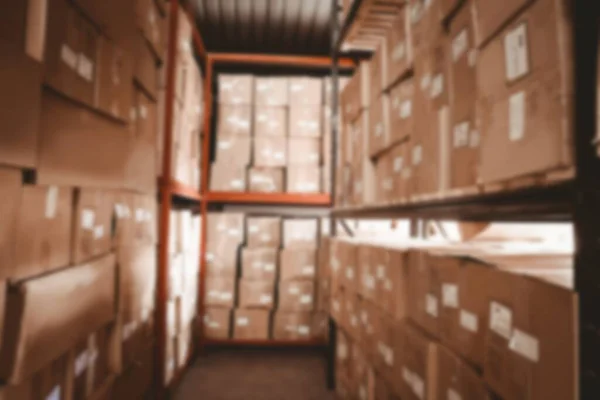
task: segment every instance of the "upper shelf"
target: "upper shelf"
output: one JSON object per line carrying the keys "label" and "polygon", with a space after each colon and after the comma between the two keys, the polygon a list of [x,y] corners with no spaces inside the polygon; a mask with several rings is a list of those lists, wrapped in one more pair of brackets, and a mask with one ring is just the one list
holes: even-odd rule
{"label": "upper shelf", "polygon": [[161,177],[158,182],[160,190],[167,190],[173,196],[188,200],[197,202],[201,201],[202,197],[198,190],[192,187],[172,179],[165,179]]}
{"label": "upper shelf", "polygon": [[282,193],[258,193],[236,192],[208,192],[205,197],[206,201],[210,203],[225,203],[246,204],[259,205],[257,204],[272,205],[286,205],[299,206],[322,207],[331,207],[331,196],[328,194],[304,194]]}

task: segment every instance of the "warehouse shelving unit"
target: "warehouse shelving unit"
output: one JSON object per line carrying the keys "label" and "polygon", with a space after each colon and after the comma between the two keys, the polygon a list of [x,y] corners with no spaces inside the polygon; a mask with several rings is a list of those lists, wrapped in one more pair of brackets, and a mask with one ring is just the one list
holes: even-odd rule
{"label": "warehouse shelving unit", "polygon": [[[600,270],[596,267],[600,262],[600,197],[600,158],[597,151],[597,107],[596,90],[598,47],[598,25],[600,20],[591,0],[573,0],[573,28],[574,52],[572,60],[575,79],[573,110],[574,152],[573,169],[556,181],[548,180],[536,180],[517,184],[492,191],[480,190],[475,193],[447,193],[426,199],[422,198],[412,199],[396,204],[385,204],[360,207],[340,207],[332,210],[332,219],[395,219],[399,218],[452,219],[463,221],[513,221],[517,222],[546,221],[569,221],[573,223],[576,243],[575,262],[575,287],[579,297],[579,399],[600,399],[600,314],[597,309],[600,299]],[[337,1],[333,0],[334,5],[332,59],[335,61],[350,33],[363,21],[358,15],[373,2],[367,0],[354,0],[340,28],[337,17]],[[330,361],[330,376],[334,376],[334,363]],[[338,95],[337,86],[334,82],[334,98]],[[334,142],[338,130],[334,123]],[[337,328],[331,319],[332,333]],[[334,61],[333,69],[338,68]]]}

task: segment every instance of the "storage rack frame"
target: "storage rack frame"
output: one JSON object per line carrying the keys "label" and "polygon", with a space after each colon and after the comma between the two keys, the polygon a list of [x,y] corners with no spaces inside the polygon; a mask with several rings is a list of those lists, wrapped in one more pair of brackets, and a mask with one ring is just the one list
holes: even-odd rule
{"label": "storage rack frame", "polygon": [[[527,186],[504,192],[417,201],[409,204],[341,208],[333,209],[331,219],[396,219],[400,218],[451,219],[462,221],[512,221],[516,222],[547,221],[570,221],[574,224],[575,248],[575,289],[579,296],[578,359],[579,399],[600,399],[600,313],[597,308],[600,303],[600,209],[600,162],[597,131],[597,98],[598,26],[600,22],[599,10],[593,0],[572,0],[573,36],[573,47],[572,64],[574,80],[572,113],[573,117],[574,153],[572,177],[559,183],[542,186]],[[346,37],[361,10],[368,0],[354,0],[341,26],[338,22],[339,5],[337,0],[332,0],[332,57],[335,83],[336,61]],[[329,362],[330,385],[333,386],[334,362]],[[330,319],[331,337],[335,338],[336,323]],[[334,117],[333,134],[337,135],[338,128]],[[333,97],[337,98],[339,91],[334,89]]]}

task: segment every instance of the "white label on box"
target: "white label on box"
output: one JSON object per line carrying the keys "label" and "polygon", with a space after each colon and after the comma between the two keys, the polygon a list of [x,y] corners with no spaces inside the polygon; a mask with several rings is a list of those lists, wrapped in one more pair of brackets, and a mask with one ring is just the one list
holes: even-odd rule
{"label": "white label on box", "polygon": [[347,267],[346,270],[346,278],[350,280],[353,280],[354,278],[354,271],[353,267]]}
{"label": "white label on box", "polygon": [[335,312],[339,312],[341,308],[339,301],[335,300],[332,301],[332,306]]}
{"label": "white label on box", "polygon": [[81,77],[89,82],[92,82],[94,77],[94,65],[93,61],[88,58],[84,54],[80,53],[78,59],[77,72]]}
{"label": "white label on box", "polygon": [[362,384],[359,388],[359,400],[368,400],[368,396],[366,387],[363,385]]}
{"label": "white label on box", "polygon": [[116,214],[118,219],[126,219],[130,218],[131,214],[129,207],[127,205],[120,203],[116,203],[114,207],[115,211]]}
{"label": "white label on box", "polygon": [[462,400],[462,397],[458,392],[453,389],[449,388],[447,391],[447,400]]}
{"label": "white label on box", "polygon": [[94,228],[94,239],[97,240],[103,238],[104,234],[104,227],[103,225],[99,225]]}
{"label": "white label on box", "polygon": [[253,261],[252,264],[251,263],[253,269],[262,269],[262,265],[263,265],[261,261]]}
{"label": "white label on box", "polygon": [[231,148],[232,146],[232,142],[227,140],[219,140],[217,145],[220,150],[227,150]]}
{"label": "white label on box", "polygon": [[241,232],[239,229],[235,228],[229,228],[227,232],[229,236],[237,237],[238,236],[242,233]]}
{"label": "white label on box", "polygon": [[490,329],[506,339],[510,340],[512,332],[512,310],[509,308],[499,303],[492,301],[490,304]]}
{"label": "white label on box", "polygon": [[61,48],[61,58],[64,63],[70,68],[74,71],[77,67],[77,55],[67,44],[63,44]]}
{"label": "white label on box", "polygon": [[539,340],[533,336],[526,333],[515,328],[512,336],[509,342],[509,348],[516,353],[524,357],[533,362],[539,362]]}
{"label": "white label on box", "polygon": [[439,97],[442,93],[444,88],[444,76],[440,73],[434,77],[431,87],[431,98],[435,98]]}
{"label": "white label on box", "polygon": [[249,324],[249,319],[246,317],[238,317],[236,320],[236,325],[239,326],[248,326]]}
{"label": "white label on box", "polygon": [[142,119],[147,119],[148,115],[148,110],[146,106],[144,105],[140,105],[139,110],[139,115],[140,115]]}
{"label": "white label on box", "polygon": [[85,230],[92,230],[94,227],[95,217],[95,213],[93,210],[87,209],[83,209],[81,213],[81,227]]}
{"label": "white label on box", "polygon": [[420,164],[422,160],[422,146],[418,145],[419,146],[415,146],[412,150],[412,164],[415,165],[415,166]]}
{"label": "white label on box", "polygon": [[459,300],[458,296],[459,292],[458,286],[454,284],[442,284],[442,302],[443,306],[450,308],[459,308]]}
{"label": "white label on box", "polygon": [[312,295],[302,295],[300,298],[300,304],[311,304],[313,300]]}
{"label": "white label on box", "polygon": [[478,318],[476,314],[467,311],[463,309],[464,310],[460,310],[460,314],[459,318],[460,322],[460,326],[469,331],[476,333],[478,330]]}
{"label": "white label on box", "polygon": [[210,321],[208,324],[208,327],[211,329],[218,329],[220,328],[220,324],[218,322],[214,321]]}
{"label": "white label on box", "polygon": [[406,51],[406,47],[404,42],[399,42],[394,48],[392,54],[392,61],[397,62],[401,60],[405,57]]}
{"label": "white label on box", "polygon": [[475,49],[470,49],[468,53],[468,66],[472,68],[476,66],[477,56],[477,50]]}
{"label": "white label on box", "polygon": [[412,388],[415,395],[420,399],[424,399],[425,391],[425,385],[424,381],[420,376],[413,372]]}
{"label": "white label on box", "polygon": [[468,44],[468,32],[465,27],[458,35],[456,35],[452,42],[452,53],[453,61],[456,62],[465,52],[467,48]]}
{"label": "white label on box", "polygon": [[205,255],[206,261],[211,262],[215,260],[215,255],[212,253],[206,253],[206,257]]}
{"label": "white label on box", "polygon": [[374,276],[370,275],[366,275],[364,279],[364,281],[366,288],[371,289],[371,290],[375,288],[375,280]]}
{"label": "white label on box", "polygon": [[250,233],[258,233],[259,231],[259,226],[257,225],[249,225],[248,229]]}
{"label": "white label on box", "polygon": [[139,208],[138,207],[135,211],[135,221],[138,222],[143,222],[145,218],[145,212],[143,209]]}
{"label": "white label on box", "polygon": [[397,156],[399,157],[394,158],[393,165],[393,169],[395,173],[401,172],[401,169],[402,171],[404,161],[402,156]]}
{"label": "white label on box", "polygon": [[46,400],[61,400],[61,387],[59,386],[55,386],[48,396],[46,396]]}
{"label": "white label on box", "polygon": [[308,336],[310,333],[310,327],[306,325],[300,325],[297,330],[299,335],[306,336]]}
{"label": "white label on box", "polygon": [[337,354],[338,358],[342,359],[346,359],[348,354],[347,346],[344,344],[338,344],[337,349]]}
{"label": "white label on box", "polygon": [[430,87],[431,83],[431,79],[432,79],[430,74],[427,74],[421,78],[420,85],[422,91],[425,91]]}
{"label": "white label on box", "polygon": [[529,72],[529,68],[527,36],[527,27],[525,23],[522,23],[506,35],[504,39],[505,51],[506,73],[506,77],[509,81],[513,81],[525,75]]}
{"label": "white label on box", "polygon": [[524,90],[511,96],[509,100],[509,139],[512,141],[517,141],[522,139],[525,133],[526,111],[526,96]]}
{"label": "white label on box", "polygon": [[376,273],[377,279],[382,280],[385,278],[386,274],[386,269],[385,265],[378,265],[376,268]]}
{"label": "white label on box", "polygon": [[386,347],[383,357],[384,357],[384,361],[388,366],[393,367],[394,363],[394,353],[392,349],[388,347]]}
{"label": "white label on box", "polygon": [[382,185],[382,189],[385,191],[391,191],[393,188],[393,180],[390,178],[386,178],[388,179],[384,179],[381,183]]}
{"label": "white label on box", "polygon": [[304,266],[302,269],[302,275],[307,276],[313,276],[315,273],[315,267],[311,265],[307,266]]}
{"label": "white label on box", "polygon": [[93,351],[92,349],[90,356],[89,355],[89,360],[88,365],[91,365],[95,363],[99,355],[99,353],[95,348]]}
{"label": "white label on box", "polygon": [[407,100],[403,101],[400,107],[400,118],[404,120],[405,119],[409,118],[412,114],[412,101],[410,100]]}
{"label": "white label on box", "polygon": [[285,154],[282,152],[276,152],[273,154],[273,158],[276,160],[283,160],[285,158]]}
{"label": "white label on box", "polygon": [[130,110],[130,119],[133,123],[134,122],[137,120],[137,111],[134,106]]}
{"label": "white label on box", "polygon": [[426,302],[425,306],[426,310],[426,313],[435,318],[439,317],[438,316],[438,301],[436,297],[436,296],[430,294],[426,294]]}
{"label": "white label on box", "polygon": [[352,327],[356,327],[358,324],[358,319],[356,315],[352,314],[350,317],[350,323]]}
{"label": "white label on box", "polygon": [[230,292],[222,292],[220,295],[220,299],[223,301],[229,301],[233,299],[233,294]]}
{"label": "white label on box", "polygon": [[58,187],[54,186],[50,186],[47,191],[45,205],[45,215],[46,219],[52,219],[56,216],[58,204],[58,197],[59,191]]}
{"label": "white label on box", "polygon": [[244,181],[239,179],[235,179],[230,181],[230,187],[236,189],[240,189],[244,188]]}
{"label": "white label on box", "polygon": [[411,371],[408,368],[404,367],[403,366],[402,373],[402,377],[405,382],[410,386],[412,385],[413,375]]}
{"label": "white label on box", "polygon": [[478,130],[472,130],[470,136],[469,145],[471,148],[475,148],[479,147],[480,143],[480,135]]}
{"label": "white label on box", "polygon": [[289,294],[294,295],[298,295],[300,292],[300,288],[296,286],[291,286],[288,290]]}
{"label": "white label on box", "polygon": [[271,235],[267,233],[264,233],[260,235],[259,240],[262,242],[268,242],[272,239]]}
{"label": "white label on box", "polygon": [[383,126],[382,122],[378,122],[375,128],[375,136],[378,137],[382,135],[383,133]]}
{"label": "white label on box", "polygon": [[387,291],[392,291],[393,287],[392,281],[390,279],[386,279],[388,280],[385,280],[384,287]]}
{"label": "white label on box", "polygon": [[212,290],[208,292],[208,297],[211,298],[219,298],[220,296],[220,292],[216,290]]}
{"label": "white label on box", "polygon": [[454,148],[458,148],[465,147],[469,144],[469,133],[470,125],[468,121],[459,124],[454,127],[453,142]]}
{"label": "white label on box", "polygon": [[75,360],[74,365],[74,373],[76,377],[78,377],[84,372],[88,365],[89,361],[89,352],[86,350],[81,353]]}
{"label": "white label on box", "polygon": [[273,263],[265,263],[263,267],[263,270],[267,272],[271,272],[275,270],[275,264]]}
{"label": "white label on box", "polygon": [[259,301],[262,304],[270,304],[272,301],[272,296],[270,295],[261,295]]}

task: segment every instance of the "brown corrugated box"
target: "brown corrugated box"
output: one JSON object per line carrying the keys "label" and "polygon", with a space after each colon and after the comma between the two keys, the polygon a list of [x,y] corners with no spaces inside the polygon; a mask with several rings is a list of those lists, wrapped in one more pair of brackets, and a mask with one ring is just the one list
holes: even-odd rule
{"label": "brown corrugated box", "polygon": [[445,397],[452,399],[475,400],[488,400],[492,398],[491,394],[487,389],[480,375],[475,372],[470,366],[459,357],[443,346],[438,344],[436,347],[436,386],[436,393],[431,395],[441,399]]}
{"label": "brown corrugated box", "polygon": [[207,234],[209,240],[216,240],[221,235],[226,236],[229,243],[234,243],[236,244],[243,243],[245,238],[244,234],[245,230],[245,214],[241,213],[227,212],[212,212],[208,214],[207,221]]}
{"label": "brown corrugated box", "polygon": [[289,98],[292,108],[297,105],[319,105],[323,104],[323,83],[320,78],[308,77],[289,77]]}
{"label": "brown corrugated box", "polygon": [[118,306],[120,312],[127,317],[138,315],[146,310],[154,308],[156,284],[156,260],[157,256],[155,246],[151,245],[143,246],[119,247],[117,251],[117,260],[119,276],[118,299],[119,299]]}
{"label": "brown corrugated box", "polygon": [[73,222],[73,227],[71,253],[71,263],[78,264],[100,255],[108,253],[112,249],[113,245],[112,228],[113,206],[114,202],[110,193],[103,191],[92,189],[76,189],[74,197]]}
{"label": "brown corrugated box", "polygon": [[395,201],[404,200],[410,196],[410,182],[412,175],[410,155],[409,151],[410,145],[410,141],[406,141],[392,147],[389,151],[391,176],[393,181],[393,190],[392,199]]}
{"label": "brown corrugated box", "polygon": [[154,54],[141,34],[136,34],[131,43],[130,51],[133,51],[134,57],[134,81],[152,98],[156,100],[157,96],[159,75],[159,71]]}
{"label": "brown corrugated box", "polygon": [[[216,161],[221,165],[225,163],[240,166],[249,166],[252,152],[252,139],[248,136],[241,136],[231,135],[229,136],[220,136],[217,138],[216,149]],[[256,147],[260,145],[262,146],[262,143],[255,139],[255,147],[254,151],[256,152]]]}
{"label": "brown corrugated box", "polygon": [[218,89],[217,100],[219,104],[251,105],[253,102],[253,97],[254,79],[252,75],[232,74],[219,74],[217,79],[218,81]]}
{"label": "brown corrugated box", "polygon": [[288,193],[299,193],[314,194],[321,193],[321,167],[299,166],[290,166],[287,168],[286,191]]}
{"label": "brown corrugated box", "polygon": [[370,88],[369,79],[370,75],[369,70],[369,61],[362,61],[356,69],[354,74],[349,82],[341,93],[340,98],[340,103],[342,119],[343,123],[350,123],[356,120],[364,109],[368,108],[370,100]]}
{"label": "brown corrugated box", "polygon": [[227,162],[219,163],[221,162],[211,164],[210,189],[213,191],[238,192],[245,192],[248,186],[247,179],[247,167],[244,165],[238,165]]}
{"label": "brown corrugated box", "polygon": [[206,263],[206,272],[207,276],[230,278],[236,276],[237,271],[239,248],[239,244],[234,244],[225,235],[219,239],[213,239],[207,238],[206,251],[205,257]]}
{"label": "brown corrugated box", "polygon": [[278,252],[278,248],[270,248],[260,247],[258,248],[244,248],[242,251],[242,270],[241,275],[243,278],[274,282],[277,274]]}
{"label": "brown corrugated box", "polygon": [[404,331],[406,323],[405,320],[399,321],[393,321],[387,315],[379,314],[380,319],[377,325],[379,330],[376,336],[375,349],[375,354],[373,357],[375,367],[382,375],[387,382],[391,383],[390,391],[397,396],[404,396],[404,385],[402,379],[398,379],[402,376],[402,366],[405,352],[404,347]]}
{"label": "brown corrugated box", "polygon": [[354,341],[360,340],[361,327],[360,326],[360,300],[355,291],[349,290],[347,288],[343,291],[342,306],[345,309],[342,313],[343,316],[342,325]]}
{"label": "brown corrugated box", "polygon": [[157,234],[158,230],[157,225],[157,209],[158,207],[156,197],[149,195],[133,194],[133,212],[132,216],[134,224],[133,227],[134,240],[136,244],[157,244]]}
{"label": "brown corrugated box", "polygon": [[381,329],[381,311],[369,300],[359,297],[357,305],[358,305],[359,326],[358,331],[358,337],[365,355],[372,359],[378,351],[377,341],[378,336]]}
{"label": "brown corrugated box", "polygon": [[369,138],[368,153],[370,157],[375,158],[390,145],[391,140],[390,135],[390,107],[389,97],[387,94],[383,94],[373,101],[369,110]]}
{"label": "brown corrugated box", "polygon": [[134,206],[134,196],[132,193],[124,191],[113,192],[113,206],[115,220],[114,237],[114,245],[117,247],[134,245],[135,239]]}
{"label": "brown corrugated box", "polygon": [[321,164],[321,140],[316,138],[290,137],[288,140],[288,166],[317,166]]}
{"label": "brown corrugated box", "polygon": [[377,257],[377,248],[373,246],[363,244],[358,247],[356,265],[358,281],[358,293],[365,299],[371,301],[375,301],[376,289],[376,279]]}
{"label": "brown corrugated box", "polygon": [[273,193],[282,193],[284,190],[284,168],[255,167],[248,170],[248,186],[250,192]]}
{"label": "brown corrugated box", "polygon": [[204,301],[207,306],[211,306],[225,308],[233,308],[236,303],[236,283],[235,276],[229,277],[207,277],[205,285],[205,299]]}
{"label": "brown corrugated box", "polygon": [[340,326],[342,326],[345,319],[345,308],[343,302],[345,296],[344,289],[340,287],[336,287],[332,285],[331,295],[330,300],[329,309],[329,313],[334,321]]}
{"label": "brown corrugated box", "polygon": [[269,338],[270,334],[271,311],[265,310],[236,309],[234,312],[234,319],[233,336],[235,339],[256,340],[264,340]]}
{"label": "brown corrugated box", "polygon": [[226,137],[231,135],[250,136],[252,132],[252,106],[243,104],[241,105],[218,104],[216,111],[218,116],[217,125],[217,138]]}
{"label": "brown corrugated box", "polygon": [[282,106],[267,106],[257,105],[254,109],[254,135],[259,136],[287,136],[288,125],[287,116],[288,115],[287,108]]}
{"label": "brown corrugated box", "polygon": [[14,244],[14,238],[21,202],[22,190],[22,174],[20,170],[16,169],[0,168],[0,191],[3,195],[3,200],[0,204],[0,218],[3,222],[0,226],[0,280],[4,280],[12,275],[15,266],[14,253],[15,249]]}
{"label": "brown corrugated box", "polygon": [[283,221],[283,247],[287,249],[294,248],[316,248],[318,245],[318,219],[301,218],[295,219],[290,218]]}
{"label": "brown corrugated box", "polygon": [[279,282],[278,287],[278,310],[285,311],[304,311],[308,312],[314,310],[314,305],[315,301],[314,296],[315,289],[314,282],[306,281],[289,280]]}
{"label": "brown corrugated box", "polygon": [[268,247],[277,248],[281,246],[282,240],[281,238],[282,234],[282,221],[280,217],[247,217],[247,231],[246,235],[247,239],[247,245],[249,248],[260,247]]}
{"label": "brown corrugated box", "polygon": [[[0,164],[32,168],[37,165],[37,148],[39,128],[41,95],[40,87],[42,82],[42,70],[40,65],[32,60],[10,42],[5,41],[3,37],[0,41],[0,51],[3,55],[0,62],[0,89],[4,95],[0,97],[0,118],[3,122],[0,132]],[[12,4],[9,8],[14,11],[21,7]],[[3,10],[3,18],[5,11],[8,15],[7,10]]]}
{"label": "brown corrugated box", "polygon": [[388,45],[387,38],[382,38],[379,42],[378,46],[370,60],[370,64],[369,73],[370,75],[369,79],[371,87],[369,91],[370,93],[370,104],[373,105],[387,86],[389,80],[388,71],[388,65],[386,61],[386,55],[388,52]]}
{"label": "brown corrugated box", "polygon": [[274,313],[273,320],[273,339],[286,340],[309,340],[312,336],[312,320],[313,316],[311,313],[289,312],[284,312],[278,311]]}
{"label": "brown corrugated box", "polygon": [[25,282],[10,290],[7,301],[6,325],[10,327],[6,333],[0,355],[0,374],[3,380],[13,383],[21,382],[89,334],[113,319],[115,314],[115,256],[110,254],[95,261]]}
{"label": "brown corrugated box", "polygon": [[94,106],[103,112],[116,118],[127,121],[130,119],[130,110],[132,102],[132,91],[133,87],[131,83],[133,71],[133,57],[108,39],[101,37],[98,44],[97,81],[95,95]]}
{"label": "brown corrugated box", "polygon": [[317,275],[317,270],[316,249],[283,249],[280,253],[280,270],[279,277],[281,281],[288,280],[307,279],[314,280]]}
{"label": "brown corrugated box", "polygon": [[403,390],[403,399],[415,400],[420,399],[435,398],[437,379],[436,373],[437,367],[437,348],[434,342],[430,341],[422,332],[406,323],[403,328],[404,334],[404,343],[403,347],[404,351],[402,359],[401,375]]}
{"label": "brown corrugated box", "polygon": [[152,0],[138,0],[136,3],[136,23],[153,50],[155,56],[160,60],[163,58],[166,45],[166,24],[165,19],[160,12],[156,1]]}
{"label": "brown corrugated box", "polygon": [[253,166],[262,167],[284,167],[287,163],[287,137],[269,136],[258,136],[254,138],[253,155]]}
{"label": "brown corrugated box", "polygon": [[[412,40],[412,46],[414,61],[424,52],[428,52],[428,47],[435,41],[443,37],[443,26],[440,21],[441,11],[441,1],[411,0],[409,12],[410,12],[410,36]],[[419,71],[416,65],[414,70]]]}
{"label": "brown corrugated box", "polygon": [[397,321],[403,320],[407,316],[409,300],[409,268],[408,264],[407,253],[402,250],[379,248],[375,250],[376,276],[376,302],[388,316]]}
{"label": "brown corrugated box", "polygon": [[480,178],[483,183],[495,182],[546,171],[570,165],[572,161],[572,145],[571,106],[573,81],[570,61],[571,53],[571,27],[569,7],[561,2],[549,0],[535,2],[480,51],[477,64],[478,109],[481,123],[480,129],[482,133]]}
{"label": "brown corrugated box", "polygon": [[405,75],[412,68],[413,56],[410,17],[410,7],[407,5],[400,9],[390,29],[388,30],[386,38],[387,42],[387,52],[384,57],[387,64],[387,74],[388,78],[384,86],[389,86]]}
{"label": "brown corrugated box", "polygon": [[358,290],[359,279],[358,274],[358,267],[357,263],[358,259],[358,246],[351,243],[339,241],[337,244],[339,258],[341,282],[341,285],[348,290],[354,293]]}
{"label": "brown corrugated box", "polygon": [[476,17],[477,47],[481,46],[494,36],[498,34],[498,32],[509,20],[513,20],[516,15],[528,4],[533,3],[533,0],[510,0],[505,2],[489,4],[483,0],[474,0],[473,5],[473,13]]}
{"label": "brown corrugated box", "polygon": [[391,88],[389,96],[390,100],[390,139],[392,143],[397,143],[405,140],[415,134],[414,129],[413,111],[414,103],[415,81],[413,77],[400,82]]}
{"label": "brown corrugated box", "polygon": [[71,246],[73,193],[71,189],[54,187],[25,185],[22,189],[20,205],[13,240],[15,250],[11,278],[17,280],[54,270],[69,265]]}
{"label": "brown corrugated box", "polygon": [[211,339],[228,339],[231,334],[231,309],[225,308],[218,308],[210,307],[205,309],[203,320],[202,318],[204,336]]}
{"label": "brown corrugated box", "polygon": [[255,105],[281,106],[287,106],[289,102],[289,78],[285,77],[257,77],[254,79],[255,99]]}
{"label": "brown corrugated box", "polygon": [[273,279],[261,280],[256,280],[253,278],[241,278],[238,283],[238,308],[249,308],[253,309],[257,308],[270,310],[274,308],[274,291],[275,287]]}

